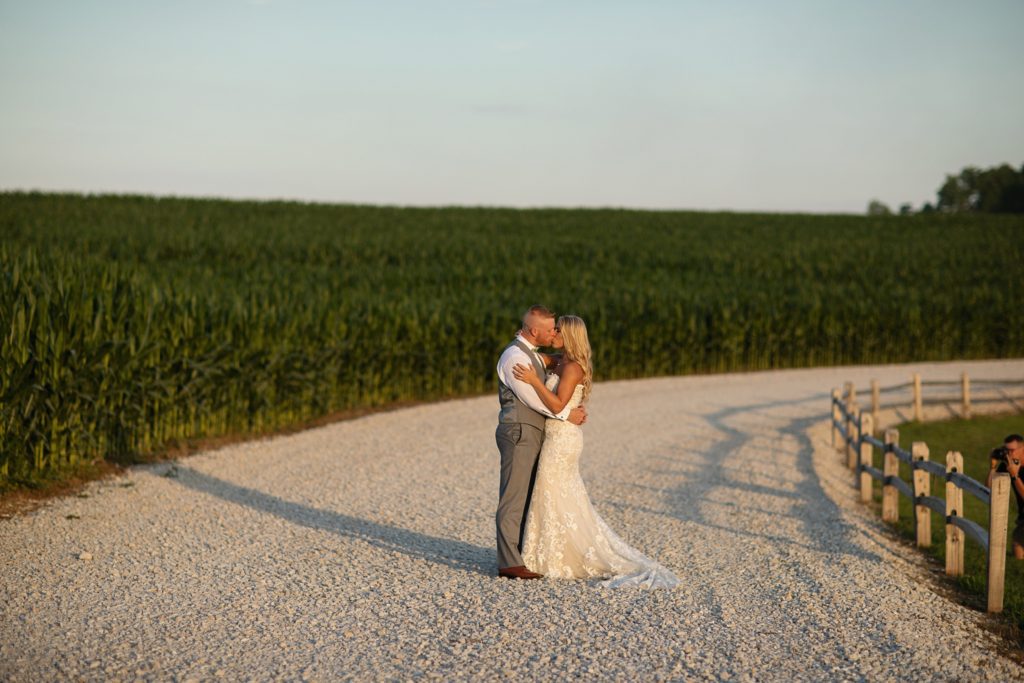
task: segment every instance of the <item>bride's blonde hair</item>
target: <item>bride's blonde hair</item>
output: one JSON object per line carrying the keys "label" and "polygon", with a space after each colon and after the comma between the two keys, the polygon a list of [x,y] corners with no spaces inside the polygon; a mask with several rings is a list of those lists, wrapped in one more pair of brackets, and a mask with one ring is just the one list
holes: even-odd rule
{"label": "bride's blonde hair", "polygon": [[593,370],[591,357],[592,351],[589,341],[586,325],[582,318],[574,315],[564,315],[557,320],[564,344],[564,352],[567,359],[577,362],[582,368],[584,373],[581,383],[583,387],[582,401],[586,402],[591,392]]}

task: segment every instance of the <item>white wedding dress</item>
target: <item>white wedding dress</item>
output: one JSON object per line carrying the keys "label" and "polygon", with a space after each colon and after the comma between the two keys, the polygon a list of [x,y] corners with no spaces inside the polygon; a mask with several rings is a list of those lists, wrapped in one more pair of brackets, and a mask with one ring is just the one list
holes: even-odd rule
{"label": "white wedding dress", "polygon": [[[581,428],[566,421],[547,419],[545,425],[545,433],[523,542],[522,557],[527,568],[553,578],[604,578],[600,585],[607,587],[634,586],[645,588],[672,588],[680,582],[672,572],[631,547],[612,531],[597,513],[591,503],[579,471],[579,461],[583,444]],[[575,407],[581,403],[583,386],[576,387],[568,405]],[[551,374],[546,384],[553,391],[557,391],[558,375]]]}

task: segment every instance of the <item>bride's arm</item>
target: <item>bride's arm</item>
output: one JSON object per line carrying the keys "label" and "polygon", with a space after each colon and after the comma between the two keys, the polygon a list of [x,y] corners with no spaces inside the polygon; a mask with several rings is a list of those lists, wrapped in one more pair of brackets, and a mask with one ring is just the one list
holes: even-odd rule
{"label": "bride's arm", "polygon": [[558,386],[558,394],[554,393],[544,385],[532,367],[520,364],[515,365],[514,374],[516,378],[528,383],[533,387],[544,404],[552,413],[557,414],[561,412],[572,397],[574,389],[579,383],[583,375],[582,369],[576,362],[568,362],[563,371]]}

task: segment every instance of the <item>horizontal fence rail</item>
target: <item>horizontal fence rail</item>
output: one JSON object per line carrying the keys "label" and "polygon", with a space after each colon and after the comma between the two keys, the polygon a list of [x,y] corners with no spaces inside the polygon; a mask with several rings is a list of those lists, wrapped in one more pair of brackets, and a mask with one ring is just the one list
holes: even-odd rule
{"label": "horizontal fence rail", "polygon": [[987,550],[989,549],[989,545],[990,533],[985,529],[975,522],[966,518],[953,515],[948,522],[958,527],[964,531],[974,540]]}
{"label": "horizontal fence rail", "polygon": [[937,513],[944,516],[945,514],[946,502],[942,499],[934,496],[926,495],[923,495],[915,497],[915,503],[927,507]]}
{"label": "horizontal fence rail", "polygon": [[[929,459],[927,443],[915,442],[909,451],[900,447],[898,429],[886,429],[882,440],[875,436],[882,407],[910,408],[915,421],[923,420],[923,405],[959,403],[960,416],[971,418],[972,402],[1002,401],[1024,410],[1024,391],[1011,392],[1007,389],[1024,389],[1024,380],[985,380],[972,382],[966,372],[956,381],[923,381],[916,372],[910,382],[883,388],[875,381],[871,381],[871,411],[861,411],[858,406],[855,385],[849,382],[831,392],[830,415],[833,447],[846,455],[848,467],[857,473],[861,500],[868,504],[873,498],[873,481],[879,481],[882,486],[882,519],[893,524],[899,520],[899,495],[913,501],[915,534],[918,547],[931,546],[931,516],[933,512],[944,518],[946,530],[946,574],[960,577],[964,571],[965,536],[984,548],[987,555],[987,608],[989,612],[1001,612],[1003,608],[1009,503],[1011,480],[1007,473],[993,475],[991,489],[963,473],[963,455],[955,450],[947,452],[945,466]],[[989,507],[988,528],[964,516],[963,495],[965,491]],[[954,394],[924,397],[924,387],[954,387],[960,390]],[[931,495],[932,477],[945,482],[945,499]],[[910,389],[910,400],[882,402],[881,395],[905,393]],[[911,470],[912,482],[904,481],[899,474],[900,462],[906,463]],[[875,449],[883,454],[883,468],[874,466]]]}
{"label": "horizontal fence rail", "polygon": [[955,483],[958,487],[974,496],[986,505],[991,505],[991,493],[990,489],[971,478],[965,475],[955,472],[948,474],[946,480]]}

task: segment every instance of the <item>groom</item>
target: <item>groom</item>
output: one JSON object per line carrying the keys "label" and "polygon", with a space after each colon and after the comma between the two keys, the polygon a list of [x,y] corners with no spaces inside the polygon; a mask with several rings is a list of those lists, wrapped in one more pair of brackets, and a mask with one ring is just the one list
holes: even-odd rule
{"label": "groom", "polygon": [[499,502],[496,515],[498,572],[499,576],[516,579],[531,579],[542,578],[541,574],[529,571],[524,565],[521,555],[525,516],[529,505],[536,468],[544,436],[545,418],[567,420],[578,426],[586,421],[586,410],[582,407],[564,411],[554,416],[545,406],[533,387],[514,377],[513,368],[518,363],[532,365],[541,379],[546,379],[546,365],[553,362],[552,357],[538,355],[538,347],[551,345],[557,333],[554,314],[544,306],[534,305],[523,315],[521,330],[499,357],[497,368],[500,409],[496,440],[501,459]]}

